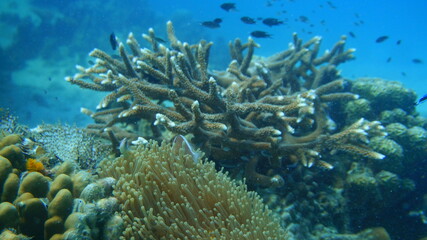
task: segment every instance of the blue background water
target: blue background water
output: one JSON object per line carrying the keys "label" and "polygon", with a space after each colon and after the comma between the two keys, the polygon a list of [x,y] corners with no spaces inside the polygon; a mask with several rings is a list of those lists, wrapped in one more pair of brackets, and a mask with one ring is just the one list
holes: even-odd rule
{"label": "blue background water", "polygon": [[[88,66],[87,54],[96,47],[113,54],[108,40],[110,33],[114,31],[121,40],[126,40],[128,32],[133,31],[137,37],[146,32],[149,27],[153,27],[158,35],[165,38],[165,21],[173,20],[179,38],[194,44],[202,38],[215,42],[211,59],[210,66],[217,69],[225,69],[229,61],[227,42],[237,37],[246,40],[252,30],[266,31],[274,36],[270,39],[255,39],[262,47],[256,50],[257,55],[267,56],[287,48],[294,32],[306,40],[316,35],[322,36],[322,45],[325,50],[333,45],[343,35],[353,32],[357,38],[348,37],[347,48],[356,48],[356,60],[340,66],[343,76],[352,79],[365,76],[382,78],[403,82],[406,87],[414,89],[420,95],[427,93],[426,77],[427,51],[425,44],[427,37],[426,16],[427,1],[421,0],[404,1],[390,0],[352,0],[329,1],[337,8],[333,8],[325,1],[312,0],[276,1],[254,0],[248,1],[242,0],[234,1],[238,10],[227,12],[218,7],[225,1],[191,1],[187,0],[175,1],[162,0],[158,1],[139,1],[135,0],[113,1],[59,1],[3,0],[0,4],[0,107],[9,108],[20,117],[21,122],[34,126],[42,122],[57,122],[58,120],[83,126],[92,120],[79,113],[80,107],[94,108],[103,94],[80,89],[65,82],[63,77],[74,74],[74,64]],[[284,25],[269,27],[259,22],[255,25],[246,25],[239,20],[241,16],[260,17],[275,17],[281,20],[287,19]],[[221,27],[217,29],[203,28],[199,23],[222,17]],[[375,43],[375,39],[385,34],[390,38],[382,43]],[[417,107],[423,116],[427,116],[427,104]],[[296,20],[301,16],[309,17],[308,24]],[[413,57],[421,59],[425,62],[417,65],[412,62]],[[401,45],[395,44],[401,39]]]}

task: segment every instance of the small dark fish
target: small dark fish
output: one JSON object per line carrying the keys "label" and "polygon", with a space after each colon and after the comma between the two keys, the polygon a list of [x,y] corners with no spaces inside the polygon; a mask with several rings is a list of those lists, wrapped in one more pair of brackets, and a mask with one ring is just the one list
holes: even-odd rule
{"label": "small dark fish", "polygon": [[217,18],[212,21],[206,21],[201,23],[201,25],[205,27],[214,29],[215,28],[219,28],[220,26],[221,21],[222,23],[222,19],[218,18]]}
{"label": "small dark fish", "polygon": [[95,62],[91,60],[88,60],[88,63],[91,65],[95,65]]}
{"label": "small dark fish", "polygon": [[375,41],[376,43],[380,43],[383,42],[389,38],[388,36],[382,36],[378,37]]}
{"label": "small dark fish", "polygon": [[256,38],[270,38],[273,36],[267,33],[268,32],[260,31],[254,31],[250,33],[250,35]]}
{"label": "small dark fish", "polygon": [[335,9],[336,9],[336,6],[330,1],[325,2],[328,4],[330,8]]}
{"label": "small dark fish", "polygon": [[254,19],[246,16],[240,18],[243,23],[250,24],[255,24],[256,22]]}
{"label": "small dark fish", "polygon": [[427,100],[427,94],[426,94],[420,98],[415,104],[415,105],[419,105],[420,104]]}
{"label": "small dark fish", "polygon": [[231,10],[236,10],[236,8],[235,3],[224,3],[219,6],[224,10],[228,12]]}
{"label": "small dark fish", "polygon": [[47,79],[50,81],[52,81],[52,78],[50,77]]}
{"label": "small dark fish", "polygon": [[407,76],[406,72],[401,72],[402,77],[403,76]]}
{"label": "small dark fish", "polygon": [[390,56],[386,61],[387,63],[391,62],[392,58]]}
{"label": "small dark fish", "polygon": [[307,23],[309,20],[309,18],[305,16],[301,15],[300,17],[299,15],[299,20],[302,22]]}
{"label": "small dark fish", "polygon": [[401,40],[397,40],[396,43],[396,45],[400,45],[402,41]]}
{"label": "small dark fish", "polygon": [[283,21],[281,21],[275,18],[266,18],[262,21],[265,25],[269,26],[269,27],[278,25],[283,24]]}
{"label": "small dark fish", "polygon": [[350,36],[353,38],[356,38],[356,35],[352,32],[350,30],[349,35]]}
{"label": "small dark fish", "polygon": [[159,37],[155,37],[155,40],[160,43],[166,43],[167,41]]}
{"label": "small dark fish", "polygon": [[118,43],[115,35],[114,32],[110,34],[110,39],[109,37],[110,44],[113,50],[117,50],[116,49],[118,45]]}
{"label": "small dark fish", "polygon": [[412,59],[412,62],[416,64],[422,64],[423,62],[423,60],[417,58],[413,58],[415,59]]}

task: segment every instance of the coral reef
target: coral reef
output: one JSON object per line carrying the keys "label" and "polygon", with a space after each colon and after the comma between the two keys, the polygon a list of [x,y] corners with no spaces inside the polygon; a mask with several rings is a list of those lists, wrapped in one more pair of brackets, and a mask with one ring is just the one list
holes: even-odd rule
{"label": "coral reef", "polygon": [[[112,187],[114,183],[109,180],[99,180],[86,170],[82,170],[76,161],[66,161],[61,164],[58,160],[55,165],[47,165],[47,170],[39,160],[43,158],[39,156],[53,153],[39,150],[45,146],[38,142],[34,142],[26,137],[34,136],[33,132],[28,129],[25,136],[18,134],[10,134],[3,132],[0,138],[0,193],[1,197],[0,208],[0,239],[30,239],[26,236],[36,240],[43,239],[84,239],[89,235],[91,239],[117,239],[121,232],[120,225],[111,226],[111,221],[117,222],[115,211],[118,205],[116,200],[109,200],[112,195]],[[88,227],[84,233],[75,229],[79,227],[81,223],[72,225],[65,225],[71,214],[79,214]],[[100,182],[103,194],[92,193],[91,184]],[[89,146],[94,143],[89,137],[83,140],[80,146]],[[63,132],[59,131],[63,136],[58,135],[56,139],[65,139],[68,135]],[[108,201],[112,202],[108,209],[105,202]],[[88,199],[86,195],[97,195]],[[14,128],[2,128],[14,131]],[[5,230],[7,228],[14,231]]]}
{"label": "coral reef", "polygon": [[44,150],[54,155],[60,162],[68,161],[77,163],[81,169],[95,169],[97,163],[110,154],[112,151],[110,146],[100,140],[78,128],[65,125],[52,125],[45,124],[39,125],[30,131],[32,132],[31,137],[38,145],[42,145]]}
{"label": "coral reef", "polygon": [[[206,239],[318,239],[356,240],[419,239],[427,234],[427,202],[425,180],[427,161],[427,120],[418,115],[414,107],[415,93],[399,83],[375,78],[348,80],[341,78],[336,66],[353,58],[353,49],[345,49],[345,36],[323,55],[319,51],[321,39],[316,36],[305,43],[295,35],[289,49],[266,58],[253,55],[258,46],[251,38],[244,44],[238,39],[228,44],[232,61],[226,71],[215,71],[208,68],[211,43],[203,41],[193,45],[181,42],[176,38],[172,24],[168,22],[167,29],[170,47],[160,44],[153,29],[143,36],[151,45],[151,49],[141,48],[132,34],[118,49],[120,59],[95,48],[90,55],[97,60],[88,68],[78,66],[79,73],[66,79],[74,85],[108,93],[95,110],[81,109],[96,121],[85,130],[68,126],[44,125],[31,129],[20,126],[11,115],[1,116],[0,129],[0,222],[1,238],[28,239],[96,239],[159,238],[167,236],[183,238],[188,234]],[[256,193],[248,192],[245,184],[258,192],[271,211],[264,206]],[[246,182],[233,181],[229,178],[246,178]],[[158,139],[159,145],[144,139]],[[202,159],[199,147],[209,160]]]}
{"label": "coral reef", "polygon": [[285,234],[272,214],[265,206],[257,194],[253,192],[248,192],[245,185],[241,182],[232,181],[224,172],[216,172],[213,162],[202,159],[196,159],[184,149],[164,142],[159,146],[155,141],[139,146],[134,150],[128,150],[119,158],[112,160],[104,160],[100,165],[100,177],[112,177],[118,180],[114,190],[114,195],[120,203],[121,207],[120,214],[125,223],[125,230],[121,239],[275,239],[286,239]]}
{"label": "coral reef", "polygon": [[[115,131],[121,123],[132,125],[143,119],[151,124],[152,133],[142,133],[144,137],[162,140],[162,125],[175,134],[190,134],[194,136],[192,140],[212,159],[224,166],[247,164],[245,175],[251,184],[266,187],[278,187],[282,185],[282,166],[299,162],[308,167],[315,165],[328,169],[334,168],[326,161],[332,153],[343,152],[357,155],[364,158],[382,159],[384,156],[369,149],[366,144],[370,136],[381,135],[382,127],[378,122],[368,122],[362,118],[339,129],[333,129],[333,122],[328,113],[330,103],[357,99],[358,95],[343,91],[347,82],[339,76],[336,66],[353,58],[353,49],[344,50],[345,41],[344,37],[334,45],[332,49],[321,55],[319,51],[321,39],[317,36],[305,43],[294,34],[291,48],[265,59],[254,56],[254,50],[258,46],[250,37],[247,43],[243,43],[238,39],[230,43],[231,63],[226,71],[208,71],[209,50],[212,44],[205,41],[192,45],[180,42],[175,35],[172,23],[168,22],[167,27],[170,49],[158,43],[153,29],[149,29],[149,34],[142,36],[152,44],[152,50],[142,49],[131,32],[126,42],[131,54],[127,51],[124,44],[120,42],[118,50],[122,59],[115,59],[98,48],[89,54],[96,59],[96,63],[88,68],[77,66],[79,72],[72,77],[66,77],[67,81],[80,87],[109,93],[99,103],[96,113],[86,108],[81,111],[92,117],[96,123],[87,127],[99,134],[108,135],[117,145],[123,132]],[[248,156],[252,156],[248,164]]]}

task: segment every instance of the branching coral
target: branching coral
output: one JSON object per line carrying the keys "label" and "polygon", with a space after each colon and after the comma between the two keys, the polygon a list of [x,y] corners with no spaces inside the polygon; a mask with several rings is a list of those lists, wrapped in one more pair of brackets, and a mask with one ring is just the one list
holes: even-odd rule
{"label": "branching coral", "polygon": [[[235,164],[243,162],[255,151],[267,152],[266,156],[257,155],[246,169],[246,176],[256,182],[260,175],[255,171],[257,164],[262,162],[266,169],[275,170],[286,162],[298,161],[308,166],[315,164],[329,168],[333,167],[320,159],[323,154],[338,150],[366,157],[377,158],[383,157],[367,148],[368,128],[382,129],[379,124],[361,120],[341,131],[333,132],[330,128],[331,122],[328,116],[328,103],[345,100],[357,99],[357,95],[347,92],[343,92],[345,81],[340,78],[336,66],[353,58],[353,49],[344,50],[345,38],[343,38],[330,50],[320,56],[319,52],[321,39],[317,36],[305,43],[295,35],[289,49],[265,59],[253,56],[254,50],[258,46],[250,37],[247,43],[242,44],[240,39],[230,43],[230,52],[233,59],[226,72],[209,72],[208,67],[209,50],[212,44],[202,40],[194,45],[180,42],[175,36],[172,23],[168,22],[167,27],[170,49],[158,43],[153,29],[143,37],[151,43],[153,50],[142,49],[131,32],[126,43],[132,54],[125,49],[123,42],[119,44],[120,61],[97,48],[89,54],[96,59],[96,63],[88,68],[77,66],[80,73],[65,79],[71,83],[98,91],[110,92],[97,107],[97,113],[84,108],[82,111],[93,118],[97,124],[88,127],[102,132],[120,122],[129,123],[144,119],[154,123],[151,127],[155,138],[160,138],[160,124],[175,134],[194,134],[193,141],[215,161],[228,164]],[[277,173],[269,176],[273,184],[277,184]]]}
{"label": "branching coral", "polygon": [[151,142],[146,145],[140,145],[134,150],[127,151],[120,157],[113,160],[106,160],[100,163],[100,176],[105,177],[113,177],[118,180],[113,193],[120,202],[122,208],[120,213],[125,222],[125,230],[121,239],[286,239],[285,234],[276,220],[262,202],[261,198],[255,192],[248,192],[245,184],[231,180],[224,172],[216,172],[213,162],[199,159],[196,160],[182,148],[178,148],[165,142],[160,146],[155,142]]}

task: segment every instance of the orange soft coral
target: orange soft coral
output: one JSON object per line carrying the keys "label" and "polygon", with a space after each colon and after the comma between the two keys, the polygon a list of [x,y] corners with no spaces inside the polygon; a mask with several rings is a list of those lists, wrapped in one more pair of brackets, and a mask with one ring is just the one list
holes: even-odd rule
{"label": "orange soft coral", "polygon": [[44,174],[46,171],[44,166],[43,163],[42,163],[35,159],[31,158],[29,158],[28,160],[27,158],[26,167],[27,171],[32,172],[39,172]]}

